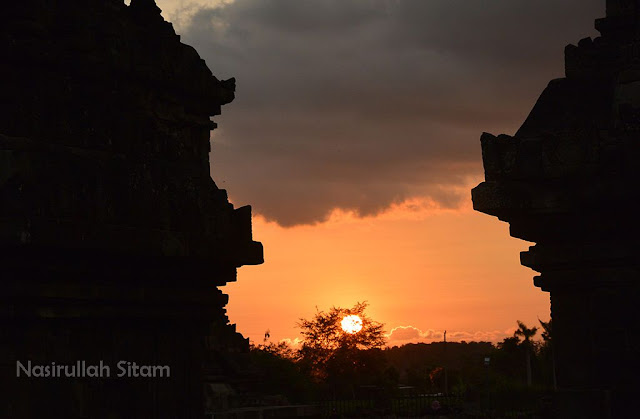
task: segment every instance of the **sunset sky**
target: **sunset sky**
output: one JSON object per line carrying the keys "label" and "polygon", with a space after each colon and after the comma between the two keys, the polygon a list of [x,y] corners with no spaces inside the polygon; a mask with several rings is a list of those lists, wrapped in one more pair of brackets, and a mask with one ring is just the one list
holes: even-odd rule
{"label": "sunset sky", "polygon": [[236,99],[214,119],[220,126],[212,135],[211,175],[219,187],[227,190],[234,206],[252,205],[254,239],[264,243],[265,264],[238,269],[238,281],[223,288],[230,295],[229,318],[247,338],[259,343],[269,328],[272,340],[297,338],[296,320],[332,306],[350,307],[359,301],[369,301],[368,315],[386,325],[391,344],[439,340],[446,328],[448,340],[499,340],[512,333],[518,319],[531,326],[549,318],[549,296],[532,285],[533,271],[519,265],[519,253],[531,244],[509,237],[508,225],[471,209],[470,189],[484,179],[479,139],[482,132],[514,134],[550,79],[563,77],[563,46],[596,35],[592,21],[604,15],[605,0],[313,0],[156,0],[166,19],[172,22],[185,43],[193,45],[218,79],[237,78]]}

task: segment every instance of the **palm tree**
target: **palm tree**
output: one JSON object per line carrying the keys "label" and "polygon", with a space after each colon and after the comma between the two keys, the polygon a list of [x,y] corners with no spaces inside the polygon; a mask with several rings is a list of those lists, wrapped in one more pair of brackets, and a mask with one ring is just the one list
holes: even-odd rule
{"label": "palm tree", "polygon": [[538,328],[537,327],[529,328],[522,322],[518,319],[517,323],[519,327],[514,334],[515,337],[522,337],[523,339],[522,345],[524,346],[526,355],[527,386],[532,386],[531,357],[532,347],[533,347],[531,339],[537,332]]}
{"label": "palm tree", "polygon": [[544,343],[543,348],[550,352],[551,356],[552,366],[552,373],[553,387],[555,391],[557,389],[557,385],[555,367],[555,354],[553,349],[552,328],[552,318],[547,322],[543,322],[542,320],[538,319],[543,329],[541,335],[543,339]]}
{"label": "palm tree", "polygon": [[541,321],[543,320],[538,319],[543,329],[541,336],[542,337],[544,342],[551,342],[552,338],[552,319],[547,322]]}

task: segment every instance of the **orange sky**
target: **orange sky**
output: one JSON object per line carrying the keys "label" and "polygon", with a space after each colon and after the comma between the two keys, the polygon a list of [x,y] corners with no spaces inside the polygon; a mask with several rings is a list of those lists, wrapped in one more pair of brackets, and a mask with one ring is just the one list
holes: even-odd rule
{"label": "orange sky", "polygon": [[[549,296],[532,285],[533,271],[520,265],[519,253],[531,244],[508,236],[508,225],[492,217],[472,211],[470,201],[462,210],[443,210],[419,204],[398,206],[376,217],[358,218],[350,214],[335,212],[328,222],[285,229],[258,216],[253,219],[254,238],[262,242],[265,249],[264,265],[241,267],[238,273],[238,282],[227,285],[223,290],[230,295],[228,310],[230,320],[238,325],[238,330],[253,341],[261,343],[265,330],[270,329],[272,340],[294,339],[299,336],[295,324],[299,317],[312,317],[316,309],[327,310],[332,306],[349,307],[359,301],[369,301],[369,316],[385,324],[387,332],[399,326],[412,326],[423,332],[448,330],[448,340],[475,339],[499,340],[512,332],[518,319],[531,326],[549,318]],[[401,344],[406,342],[393,339],[392,343]],[[430,341],[428,337],[416,340]]]}
{"label": "orange sky", "polygon": [[[519,264],[519,253],[531,244],[509,237],[507,224],[471,209],[470,189],[482,181],[480,132],[515,133],[549,80],[563,75],[563,46],[593,33],[593,19],[605,15],[602,0],[545,1],[533,4],[503,0],[480,5],[462,1],[400,2],[264,2],[260,0],[157,0],[165,17],[172,21],[184,41],[194,46],[219,78],[237,77],[236,99],[215,119],[221,126],[213,133],[212,177],[236,206],[250,204],[274,223],[256,214],[253,223],[254,239],[264,243],[265,264],[239,268],[238,281],[223,288],[230,296],[227,313],[242,334],[259,343],[269,328],[272,340],[297,338],[296,320],[332,306],[349,307],[360,301],[369,301],[368,316],[385,324],[392,344],[439,340],[446,328],[448,340],[499,340],[512,334],[518,319],[532,327],[549,318],[549,295],[532,286],[535,273]],[[409,196],[433,200],[394,206],[382,214],[363,218],[336,209],[327,222],[319,223],[332,208],[356,208],[367,215]],[[434,202],[457,208],[456,190],[469,198],[459,209],[440,210]]]}

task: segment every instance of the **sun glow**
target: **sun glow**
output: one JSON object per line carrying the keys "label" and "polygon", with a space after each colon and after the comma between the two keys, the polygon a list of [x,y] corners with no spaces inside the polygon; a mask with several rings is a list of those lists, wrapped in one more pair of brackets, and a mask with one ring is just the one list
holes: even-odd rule
{"label": "sun glow", "polygon": [[348,315],[343,318],[341,322],[341,326],[344,331],[351,334],[355,334],[361,330],[363,326],[362,320],[359,316],[355,315]]}

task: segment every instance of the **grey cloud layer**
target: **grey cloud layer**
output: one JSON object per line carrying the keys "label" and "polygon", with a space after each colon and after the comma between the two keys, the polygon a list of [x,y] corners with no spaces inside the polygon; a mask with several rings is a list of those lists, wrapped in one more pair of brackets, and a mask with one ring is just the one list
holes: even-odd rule
{"label": "grey cloud layer", "polygon": [[219,78],[237,77],[236,101],[224,108],[213,142],[213,176],[237,204],[253,204],[254,211],[285,226],[322,221],[336,207],[366,215],[380,212],[391,204],[412,197],[431,198],[450,208],[469,196],[455,190],[482,170],[478,136],[482,131],[514,132],[549,79],[562,76],[563,46],[593,34],[593,20],[604,15],[604,0],[500,0],[488,1],[458,0],[317,0],[238,0],[225,6],[199,9],[182,31],[184,41],[194,46]]}

